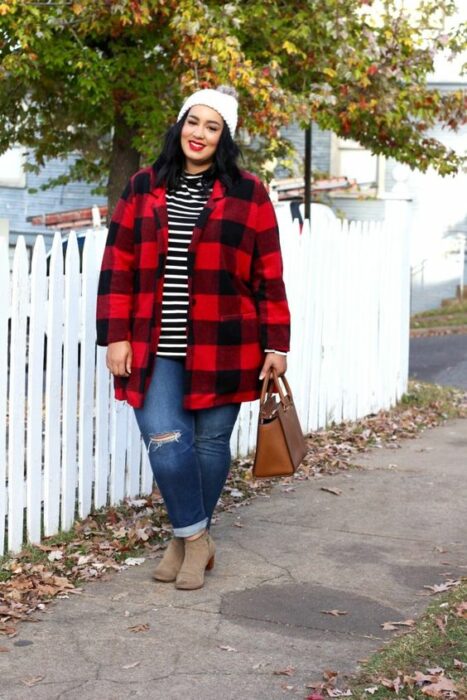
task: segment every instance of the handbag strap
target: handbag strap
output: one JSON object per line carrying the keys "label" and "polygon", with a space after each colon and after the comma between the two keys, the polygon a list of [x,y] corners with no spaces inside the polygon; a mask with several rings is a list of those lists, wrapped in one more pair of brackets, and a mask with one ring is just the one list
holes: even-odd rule
{"label": "handbag strap", "polygon": [[260,400],[260,407],[273,392],[272,385],[276,388],[277,393],[279,394],[280,400],[285,409],[293,402],[292,392],[284,373],[280,378],[284,385],[286,390],[285,394],[278,380],[278,377],[276,369],[272,368],[269,374],[264,377]]}

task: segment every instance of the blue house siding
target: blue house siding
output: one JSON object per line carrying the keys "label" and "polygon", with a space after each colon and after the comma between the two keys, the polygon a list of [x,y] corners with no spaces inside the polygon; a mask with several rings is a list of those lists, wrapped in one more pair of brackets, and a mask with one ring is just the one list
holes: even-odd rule
{"label": "blue house siding", "polygon": [[26,184],[25,188],[9,187],[0,187],[0,218],[5,218],[9,220],[10,234],[12,239],[21,234],[26,235],[29,243],[32,237],[38,234],[45,234],[48,240],[53,237],[53,231],[43,226],[36,226],[27,221],[27,217],[56,212],[78,209],[96,205],[106,205],[106,197],[91,194],[92,186],[81,182],[76,182],[35,193],[29,193],[27,188],[38,188],[48,180],[65,173],[73,161],[72,157],[66,160],[49,160],[46,166],[38,175],[31,173],[26,173]]}
{"label": "blue house siding", "polygon": [[[316,124],[312,124],[312,167],[313,171],[319,171],[329,173],[331,166],[331,132],[322,131]],[[281,134],[292,142],[302,163],[304,156],[305,133],[296,123],[287,127],[281,128]],[[300,175],[304,172],[301,164]]]}

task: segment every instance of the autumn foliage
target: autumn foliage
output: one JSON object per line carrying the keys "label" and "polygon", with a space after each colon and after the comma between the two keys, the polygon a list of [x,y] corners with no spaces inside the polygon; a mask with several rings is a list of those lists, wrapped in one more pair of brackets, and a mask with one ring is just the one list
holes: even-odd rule
{"label": "autumn foliage", "polygon": [[0,152],[17,142],[29,148],[30,168],[41,167],[47,158],[78,154],[68,176],[60,178],[55,184],[78,178],[107,186],[111,200],[127,178],[141,164],[152,161],[159,149],[163,132],[174,119],[183,96],[195,88],[230,83],[238,89],[241,101],[240,136],[256,137],[265,166],[285,151],[279,128],[293,120],[305,125],[312,119],[322,127],[357,140],[375,152],[389,155],[424,171],[430,164],[443,174],[455,172],[462,166],[462,158],[428,135],[435,123],[454,130],[465,122],[466,96],[461,90],[445,94],[426,86],[436,52],[459,53],[466,45],[466,27],[454,25],[454,30],[446,30],[446,19],[456,11],[453,0],[423,0],[417,13],[407,14],[399,0],[381,3],[371,0],[294,0],[290,2],[259,0],[221,2],[206,0],[91,0],[41,2],[9,0],[0,4]]}

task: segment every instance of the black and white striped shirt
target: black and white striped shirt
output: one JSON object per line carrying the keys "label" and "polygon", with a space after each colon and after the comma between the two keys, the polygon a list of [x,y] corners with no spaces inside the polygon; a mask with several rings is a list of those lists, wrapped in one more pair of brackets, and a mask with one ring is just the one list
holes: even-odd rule
{"label": "black and white striped shirt", "polygon": [[187,265],[188,249],[192,236],[193,229],[206,203],[210,193],[203,185],[202,180],[203,174],[195,175],[184,173],[176,190],[166,193],[169,233],[168,238],[168,253],[165,270],[162,307],[161,332],[157,351],[158,355],[173,357],[185,357],[187,343],[186,332],[188,305],[188,269]]}

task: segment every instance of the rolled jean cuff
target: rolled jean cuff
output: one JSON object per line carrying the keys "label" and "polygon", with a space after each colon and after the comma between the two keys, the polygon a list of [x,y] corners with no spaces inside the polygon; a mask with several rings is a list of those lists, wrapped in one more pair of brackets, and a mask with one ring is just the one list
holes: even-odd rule
{"label": "rolled jean cuff", "polygon": [[208,518],[204,518],[203,520],[196,523],[195,524],[180,528],[173,528],[173,532],[175,536],[183,538],[191,536],[206,529],[208,522]]}

